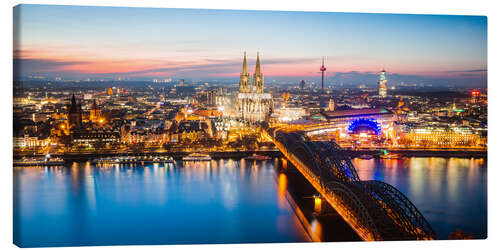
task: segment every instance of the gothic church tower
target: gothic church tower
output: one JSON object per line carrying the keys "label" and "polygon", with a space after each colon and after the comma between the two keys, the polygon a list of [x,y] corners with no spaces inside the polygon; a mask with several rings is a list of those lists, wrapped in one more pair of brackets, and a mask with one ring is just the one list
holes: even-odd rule
{"label": "gothic church tower", "polygon": [[262,93],[264,92],[264,88],[263,81],[264,83],[263,74],[261,73],[260,66],[259,53],[257,51],[257,58],[255,71],[253,77],[253,92],[256,93]]}
{"label": "gothic church tower", "polygon": [[244,54],[243,68],[242,71],[240,75],[239,90],[240,93],[249,93],[251,89],[250,88],[250,79],[249,74],[247,70],[247,64],[246,55],[246,51]]}

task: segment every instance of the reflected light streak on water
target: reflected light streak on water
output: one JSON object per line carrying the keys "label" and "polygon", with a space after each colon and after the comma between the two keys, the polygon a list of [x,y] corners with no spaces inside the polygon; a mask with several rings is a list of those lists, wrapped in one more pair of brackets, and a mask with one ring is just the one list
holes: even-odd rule
{"label": "reflected light streak on water", "polygon": [[[276,172],[274,165],[282,160],[259,162],[240,159],[190,163],[180,161],[165,166],[143,165],[128,166],[110,165],[98,167],[85,163],[61,167],[14,168],[14,203],[15,235],[26,246],[44,246],[142,244],[221,243],[264,242],[292,242],[308,240],[301,226],[300,211],[287,200],[287,177]],[[421,211],[437,232],[438,239],[447,239],[449,234],[458,229],[483,239],[486,235],[486,161],[482,159],[434,158],[420,158],[352,160],[362,180],[374,179],[387,182],[402,191]],[[311,223],[310,227],[312,240],[318,240],[323,230],[319,223]]]}
{"label": "reflected light streak on water", "polygon": [[486,238],[487,212],[486,194],[487,176],[487,168],[485,159],[464,158],[412,157],[392,160],[380,159],[365,160],[361,159],[354,159],[353,162],[362,180],[374,179],[384,181],[394,186],[401,191],[410,199],[429,222],[436,232],[438,239],[448,239],[449,234],[459,229],[467,233],[472,233],[477,238]]}
{"label": "reflected light streak on water", "polygon": [[280,173],[278,179],[279,200],[279,205],[281,209],[284,209],[289,206],[288,201],[287,201],[285,196],[287,191],[287,181],[288,183],[287,177],[284,173]]}
{"label": "reflected light streak on water", "polygon": [[228,160],[219,161],[191,163],[176,162],[176,166],[171,165],[164,167],[151,165],[94,167],[85,163],[73,165],[69,167],[31,168],[15,168],[14,207],[15,230],[16,240],[23,246],[115,245],[120,244],[162,244],[207,243],[280,242],[288,242],[307,241],[308,239],[290,206],[283,206],[275,169],[271,161],[262,163]]}

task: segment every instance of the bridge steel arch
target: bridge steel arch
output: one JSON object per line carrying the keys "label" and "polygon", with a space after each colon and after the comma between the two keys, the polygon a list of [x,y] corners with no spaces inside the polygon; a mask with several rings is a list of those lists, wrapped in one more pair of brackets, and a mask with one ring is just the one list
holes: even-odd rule
{"label": "bridge steel arch", "polygon": [[[277,131],[276,135],[275,144],[285,156],[302,174],[323,196],[363,240],[367,241],[382,240],[381,236],[377,231],[376,227],[368,212],[364,207],[362,202],[351,190],[340,184],[342,182],[332,181],[338,184],[335,192],[330,189],[328,184],[318,175],[319,165],[315,156],[310,147],[305,144],[298,141],[292,140],[292,138],[297,138],[297,135],[287,136],[283,133]],[[298,150],[289,151],[285,144],[296,146],[289,148]],[[299,158],[297,153],[302,153],[302,157]]]}
{"label": "bridge steel arch", "polygon": [[275,144],[285,156],[304,176],[363,240],[400,240],[435,239],[435,233],[424,217],[405,195],[389,184],[379,181],[361,181],[349,157],[341,147],[333,141],[312,141],[301,131],[288,133],[279,131],[279,129],[268,129],[264,130],[273,140]]}
{"label": "bridge steel arch", "polygon": [[402,239],[406,236],[408,240],[415,239],[431,239],[435,238],[435,232],[425,218],[411,201],[401,192],[390,184],[375,180],[368,181],[361,181],[359,184],[366,195],[367,192],[378,204],[383,204],[381,206],[388,215],[401,231],[402,234],[396,239]]}
{"label": "bridge steel arch", "polygon": [[[323,150],[327,152],[328,157],[332,160],[334,164],[330,167],[338,172],[343,173],[341,174],[346,177],[338,179],[346,181],[360,181],[360,179],[355,168],[352,163],[351,160],[344,150],[340,148],[337,144],[333,142],[318,141],[317,143],[321,145]],[[335,153],[329,153],[331,152],[337,152]]]}
{"label": "bridge steel arch", "polygon": [[338,205],[333,206],[336,210],[360,237],[364,240],[372,241],[375,240],[384,240],[378,230],[377,226],[363,200],[361,199],[344,183],[336,181],[326,183],[325,194],[325,198],[330,204],[335,203]]}

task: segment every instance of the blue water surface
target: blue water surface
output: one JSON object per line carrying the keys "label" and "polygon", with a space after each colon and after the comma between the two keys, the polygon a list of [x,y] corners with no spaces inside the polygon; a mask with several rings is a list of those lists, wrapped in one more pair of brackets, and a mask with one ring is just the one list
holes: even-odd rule
{"label": "blue water surface", "polygon": [[448,239],[450,233],[460,230],[467,234],[471,234],[476,238],[487,238],[487,160],[482,158],[451,158],[429,157],[412,157],[399,159],[374,159],[368,160],[354,159],[353,163],[358,171],[359,176],[363,180],[375,179],[389,183],[405,194],[424,216],[436,232],[438,239]]}
{"label": "blue water surface", "polygon": [[[14,242],[20,246],[27,247],[50,246],[162,244],[282,242],[303,242],[309,239],[293,210],[280,192],[287,187],[280,187],[277,178],[276,161],[258,162],[228,159],[201,163],[184,163],[137,166],[94,166],[86,162],[64,167],[32,167],[14,168]],[[448,239],[449,234],[459,229],[478,238],[485,238],[487,234],[487,202],[486,198],[487,168],[485,159],[443,158],[420,158],[352,160],[362,180],[374,179],[387,182],[402,191],[419,209],[437,233],[438,239]]]}
{"label": "blue water surface", "polygon": [[221,160],[208,162],[167,164],[140,166],[110,166],[98,167],[83,163],[67,167],[34,167],[14,168],[14,231],[15,243],[24,247],[51,246],[148,244],[223,243],[270,242],[299,242],[309,240],[290,206],[279,197],[276,173],[272,161],[264,163],[246,162],[242,160]]}

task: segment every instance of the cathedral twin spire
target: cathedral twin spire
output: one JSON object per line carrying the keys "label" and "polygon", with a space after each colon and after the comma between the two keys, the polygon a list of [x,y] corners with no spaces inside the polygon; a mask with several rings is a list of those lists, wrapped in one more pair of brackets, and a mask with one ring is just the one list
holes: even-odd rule
{"label": "cathedral twin spire", "polygon": [[260,69],[260,63],[259,56],[259,52],[257,52],[257,58],[256,63],[255,74],[253,75],[257,74],[261,74]]}
{"label": "cathedral twin spire", "polygon": [[246,55],[246,51],[244,54],[243,67],[241,75],[240,73],[239,92],[242,93],[249,93],[250,91],[250,87],[249,78],[250,80],[249,74],[247,70],[247,64]]}
{"label": "cathedral twin spire", "polygon": [[243,67],[242,74],[248,74],[247,69],[247,64],[246,55],[246,51],[244,52],[244,56]]}
{"label": "cathedral twin spire", "polygon": [[253,82],[251,86],[250,83],[250,79],[249,74],[247,68],[246,52],[244,52],[244,56],[242,73],[240,75],[239,92],[242,93],[248,93],[252,92],[259,93],[263,93],[264,88],[263,83],[263,74],[261,73],[260,66],[259,53],[257,53],[257,58],[255,70],[253,77]]}

